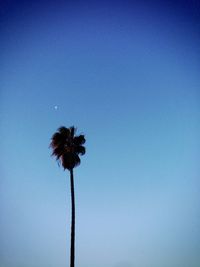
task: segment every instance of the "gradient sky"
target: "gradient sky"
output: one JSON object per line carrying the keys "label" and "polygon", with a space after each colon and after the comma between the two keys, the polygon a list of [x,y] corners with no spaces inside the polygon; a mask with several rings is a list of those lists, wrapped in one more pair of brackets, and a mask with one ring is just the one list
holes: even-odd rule
{"label": "gradient sky", "polygon": [[78,132],[86,135],[87,154],[82,158],[81,166],[75,169],[76,211],[76,267],[200,267],[200,209],[199,204],[200,108],[199,102],[200,76],[200,21],[199,17],[200,7],[199,1],[76,1],[59,1],[6,1],[0,4],[0,76],[1,98],[0,103],[1,147],[0,232],[0,267],[64,267],[69,266],[70,193],[68,172],[64,172],[50,156],[51,152],[49,148],[50,138],[59,126],[78,126]]}

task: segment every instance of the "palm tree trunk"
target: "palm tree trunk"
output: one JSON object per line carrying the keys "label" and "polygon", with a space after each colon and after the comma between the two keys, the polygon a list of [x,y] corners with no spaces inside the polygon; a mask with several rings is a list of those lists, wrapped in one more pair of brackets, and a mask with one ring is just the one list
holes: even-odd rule
{"label": "palm tree trunk", "polygon": [[70,172],[70,177],[71,193],[71,241],[70,258],[70,267],[74,267],[75,263],[75,199],[74,184],[73,169],[71,169]]}

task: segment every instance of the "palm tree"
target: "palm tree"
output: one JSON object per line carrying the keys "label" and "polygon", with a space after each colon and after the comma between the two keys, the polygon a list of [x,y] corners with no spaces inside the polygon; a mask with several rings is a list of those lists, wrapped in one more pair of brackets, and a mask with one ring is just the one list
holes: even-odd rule
{"label": "palm tree", "polygon": [[74,183],[73,168],[79,165],[80,161],[79,154],[84,156],[85,152],[85,147],[82,145],[85,143],[85,139],[84,135],[75,136],[76,130],[74,126],[67,128],[63,126],[58,129],[56,133],[54,133],[51,139],[50,147],[53,149],[52,155],[56,157],[56,158],[62,165],[65,171],[65,169],[66,169],[70,171],[70,176],[71,198],[71,237],[70,260],[70,267],[74,267],[75,259],[75,202]]}

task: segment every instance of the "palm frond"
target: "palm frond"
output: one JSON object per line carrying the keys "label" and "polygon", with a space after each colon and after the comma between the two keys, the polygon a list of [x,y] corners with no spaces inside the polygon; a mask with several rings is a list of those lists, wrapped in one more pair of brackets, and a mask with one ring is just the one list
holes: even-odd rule
{"label": "palm frond", "polygon": [[68,138],[70,137],[70,129],[63,126],[62,126],[58,128],[58,131],[63,137]]}
{"label": "palm frond", "polygon": [[84,146],[76,146],[75,149],[75,153],[83,155],[85,154],[86,150]]}
{"label": "palm frond", "polygon": [[53,149],[52,156],[55,156],[57,160],[61,157],[64,152],[64,148],[59,146],[57,147],[56,147]]}
{"label": "palm frond", "polygon": [[64,139],[62,135],[58,132],[57,132],[52,136],[51,140],[51,144],[50,145],[52,148],[56,146],[57,146],[63,142],[64,142]]}
{"label": "palm frond", "polygon": [[63,167],[64,169],[68,169],[68,170],[72,169],[80,164],[80,159],[78,155],[74,153],[66,152],[62,155],[62,157],[61,158]]}
{"label": "palm frond", "polygon": [[74,137],[74,141],[73,139],[74,144],[78,146],[79,145],[83,145],[85,142],[86,141],[84,135],[81,135]]}
{"label": "palm frond", "polygon": [[74,136],[76,132],[76,128],[73,126],[72,125],[69,129],[71,134],[71,138],[74,138]]}

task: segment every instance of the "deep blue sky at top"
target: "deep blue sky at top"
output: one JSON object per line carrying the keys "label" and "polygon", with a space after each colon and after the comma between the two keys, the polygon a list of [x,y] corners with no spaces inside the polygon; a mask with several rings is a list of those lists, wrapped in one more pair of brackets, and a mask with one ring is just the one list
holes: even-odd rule
{"label": "deep blue sky at top", "polygon": [[92,266],[99,267],[199,267],[200,234],[199,182],[200,118],[199,93],[200,83],[199,73],[200,67],[200,1],[154,1],[4,1],[0,3],[0,98],[1,149],[2,155],[1,164],[0,213],[1,238],[0,249],[0,266],[7,267],[67,267],[69,246],[69,213],[70,205],[68,172],[64,173],[50,156],[51,152],[48,147],[52,133],[61,125],[78,127],[78,132],[85,132],[87,153],[83,158],[81,166],[75,170],[75,175],[77,214],[77,266],[84,267]]}

